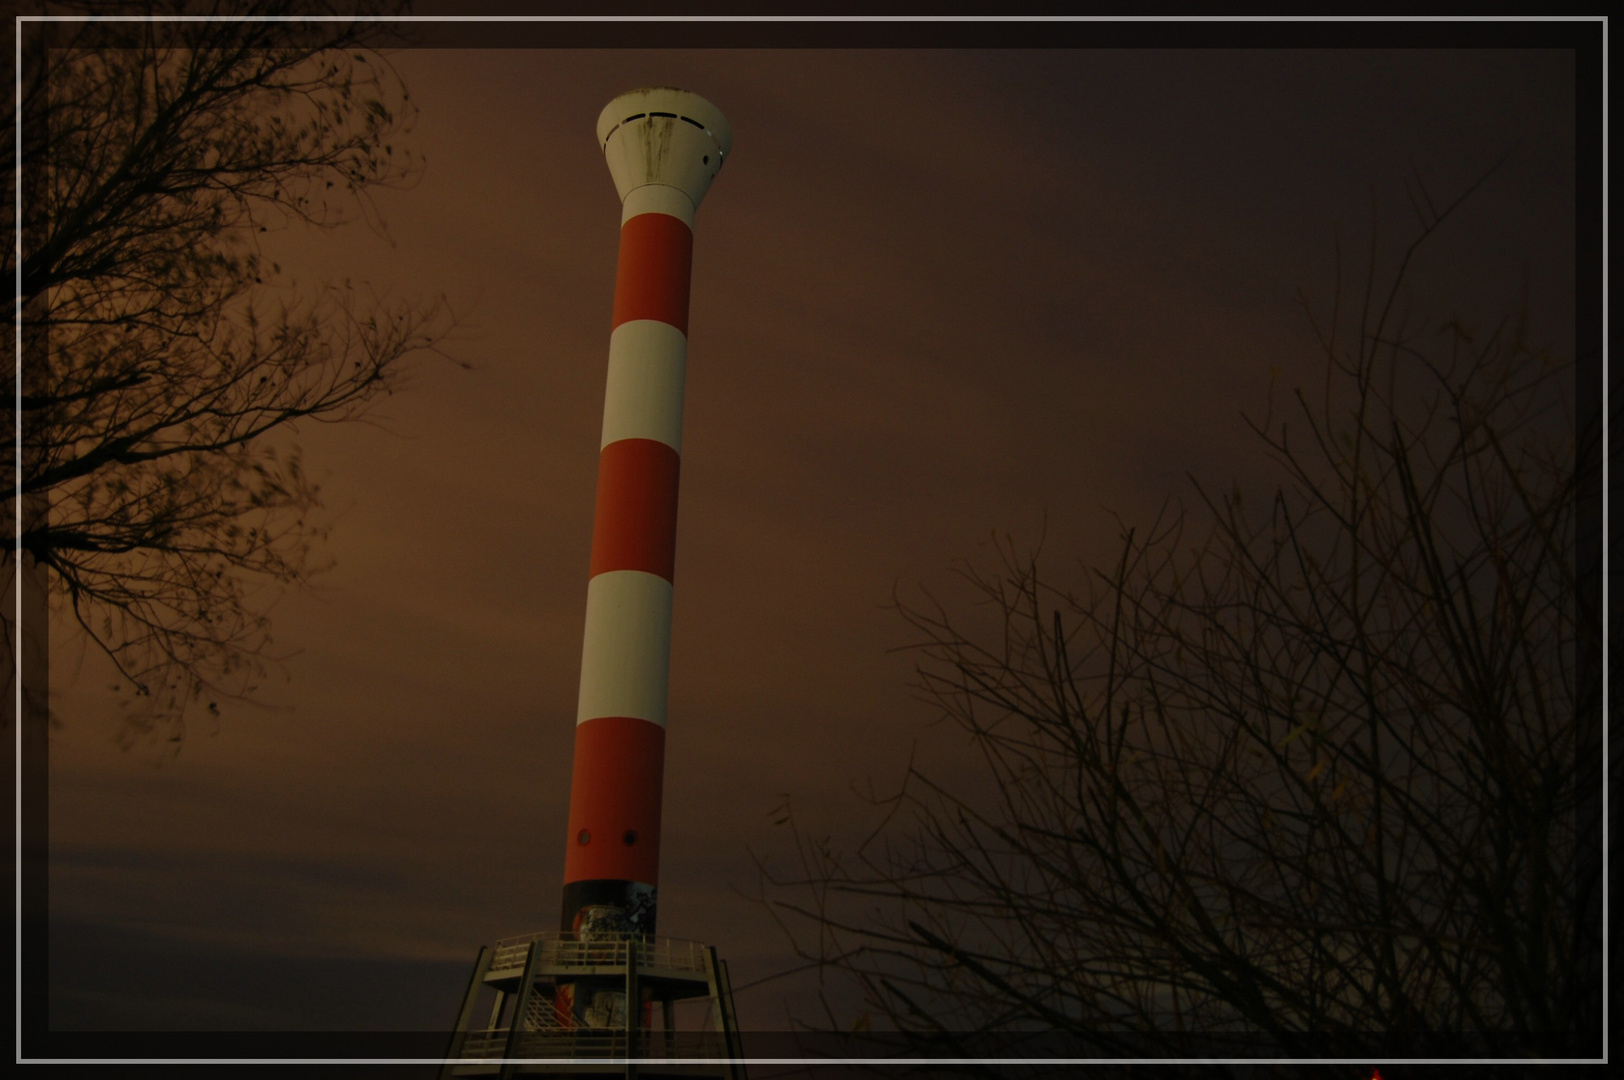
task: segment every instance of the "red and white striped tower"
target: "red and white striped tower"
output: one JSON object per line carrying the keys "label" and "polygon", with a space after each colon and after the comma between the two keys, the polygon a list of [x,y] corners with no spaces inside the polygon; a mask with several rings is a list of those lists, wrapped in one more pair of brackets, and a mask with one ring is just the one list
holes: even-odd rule
{"label": "red and white striped tower", "polygon": [[608,104],[598,118],[597,134],[623,205],[584,637],[560,929],[584,935],[655,932],[675,533],[694,214],[731,146],[730,130],[720,111],[696,94],[671,88],[646,88],[625,93]]}

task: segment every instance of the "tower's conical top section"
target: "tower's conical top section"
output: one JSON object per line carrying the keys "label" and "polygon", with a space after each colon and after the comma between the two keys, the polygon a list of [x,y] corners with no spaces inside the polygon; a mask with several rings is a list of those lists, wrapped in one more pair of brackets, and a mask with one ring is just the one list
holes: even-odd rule
{"label": "tower's conical top section", "polygon": [[723,114],[713,105],[693,92],[667,87],[648,87],[627,92],[614,99],[601,111],[596,132],[622,201],[634,189],[651,184],[667,185],[684,193],[696,209],[731,149],[731,131]]}

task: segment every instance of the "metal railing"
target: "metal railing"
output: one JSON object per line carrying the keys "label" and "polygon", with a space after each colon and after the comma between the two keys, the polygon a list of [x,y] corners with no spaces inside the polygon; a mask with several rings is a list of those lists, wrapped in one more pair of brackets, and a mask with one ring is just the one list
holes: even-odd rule
{"label": "metal railing", "polygon": [[[627,1056],[628,1039],[624,1032],[595,1029],[557,1029],[522,1031],[515,1044],[513,1056],[521,1058],[614,1058]],[[655,1029],[642,1031],[637,1038],[636,1057],[646,1059],[689,1058],[726,1058],[728,1054],[723,1034],[711,1031],[670,1033]],[[459,1055],[461,1059],[487,1059],[504,1057],[510,1033],[510,1028],[468,1032]]]}
{"label": "metal railing", "polygon": [[[541,967],[626,966],[628,937],[581,939],[571,932],[544,931],[497,940],[494,944],[490,971],[517,969],[524,965],[528,947],[534,942],[542,943]],[[638,967],[693,972],[702,977],[706,971],[703,944],[697,941],[651,936],[637,936],[638,952]]]}
{"label": "metal railing", "polygon": [[[507,937],[481,950],[441,1077],[484,1075],[499,1068],[504,1076],[523,1059],[655,1059],[699,1066],[736,1079],[744,1074],[729,1063],[741,1056],[726,971],[711,948],[697,941],[646,936],[590,936],[554,931]],[[677,1030],[674,1002],[709,998],[702,1029]],[[488,1023],[509,1026],[468,1029],[482,986],[497,991]],[[628,1018],[625,1005],[635,977],[630,970],[634,945],[639,996],[646,1010],[660,1004],[665,1025],[655,1025],[651,1013],[640,1010]],[[564,998],[570,1001],[584,988],[592,995],[592,1007],[579,1017],[559,1010],[558,991],[572,984],[576,990]]]}

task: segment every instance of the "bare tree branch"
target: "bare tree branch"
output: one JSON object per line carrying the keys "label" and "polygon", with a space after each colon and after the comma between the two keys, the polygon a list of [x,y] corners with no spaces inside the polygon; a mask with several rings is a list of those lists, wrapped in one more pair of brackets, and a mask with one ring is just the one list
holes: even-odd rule
{"label": "bare tree branch", "polygon": [[793,872],[760,865],[762,897],[804,959],[852,978],[870,1008],[903,1032],[1066,1031],[1127,1048],[1176,1032],[1252,1035],[1292,1055],[1356,1051],[1389,1032],[1420,1056],[1454,1056],[1476,1038],[1504,1053],[1560,1053],[1600,1034],[1600,987],[1584,958],[1602,947],[1585,882],[1577,730],[1600,701],[1577,684],[1576,453],[1570,366],[1530,343],[1521,315],[1479,338],[1453,317],[1432,333],[1403,310],[1414,256],[1462,199],[1439,205],[1423,189],[1411,195],[1422,228],[1388,279],[1370,266],[1355,304],[1336,296],[1328,325],[1315,323],[1327,375],[1322,401],[1296,393],[1296,415],[1247,422],[1281,470],[1278,487],[1261,506],[1197,485],[1195,511],[1170,510],[1148,530],[1123,529],[1121,557],[1071,593],[1008,539],[995,567],[958,570],[991,621],[949,611],[931,596],[897,609],[920,636],[917,691],[972,738],[984,767],[981,787],[938,782],[910,765],[902,790],[882,802],[888,824],[854,852],[811,841],[790,817],[799,863]]}
{"label": "bare tree branch", "polygon": [[[381,300],[345,283],[268,304],[262,285],[283,273],[260,249],[259,234],[286,223],[329,228],[357,212],[381,228],[370,192],[412,184],[422,168],[406,144],[416,107],[378,46],[386,24],[258,20],[29,24],[22,76],[22,471],[0,479],[0,494],[22,514],[20,551],[7,554],[47,568],[54,612],[69,617],[118,667],[139,727],[168,729],[177,741],[187,709],[252,695],[273,657],[262,589],[302,581],[311,570],[320,492],[288,438],[300,421],[349,421],[401,385],[410,358],[436,349],[452,322],[443,300],[425,304]],[[264,0],[230,9],[257,17],[329,13],[323,3]],[[96,4],[95,13],[151,11],[150,4]],[[347,14],[393,10],[382,0]],[[5,273],[18,270],[8,249]]]}

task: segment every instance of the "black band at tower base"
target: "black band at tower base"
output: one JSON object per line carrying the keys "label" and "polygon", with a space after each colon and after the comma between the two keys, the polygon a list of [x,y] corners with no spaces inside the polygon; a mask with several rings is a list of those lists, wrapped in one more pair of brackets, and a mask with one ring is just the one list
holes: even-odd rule
{"label": "black band at tower base", "polygon": [[560,930],[588,936],[631,934],[651,936],[655,933],[656,915],[656,889],[653,885],[618,879],[590,879],[566,883],[564,887]]}

